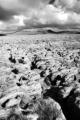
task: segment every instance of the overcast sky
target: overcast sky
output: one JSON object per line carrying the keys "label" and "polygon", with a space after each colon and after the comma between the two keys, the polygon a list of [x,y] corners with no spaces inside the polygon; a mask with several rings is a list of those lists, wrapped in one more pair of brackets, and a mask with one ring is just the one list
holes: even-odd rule
{"label": "overcast sky", "polygon": [[[3,28],[3,29],[7,27],[22,26],[30,27],[33,26],[38,26],[43,25],[41,26],[47,25],[53,26],[56,25],[54,24],[63,26],[66,25],[71,25],[75,26],[75,25],[79,27],[80,21],[80,0],[50,0],[52,1],[48,0],[0,0],[0,29]],[[48,4],[50,3],[54,3],[52,4]],[[53,1],[55,2],[52,2]]]}

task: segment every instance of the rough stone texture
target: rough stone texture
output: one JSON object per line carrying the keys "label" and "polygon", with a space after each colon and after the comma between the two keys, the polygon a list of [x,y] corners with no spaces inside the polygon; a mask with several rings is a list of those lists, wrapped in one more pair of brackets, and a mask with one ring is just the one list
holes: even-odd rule
{"label": "rough stone texture", "polygon": [[[29,38],[22,39],[15,40],[10,38],[14,36],[11,36],[0,41],[1,44],[0,49],[0,118],[6,118],[10,120],[10,115],[14,114],[15,118],[13,119],[21,119],[46,120],[66,120],[80,119],[80,76],[80,46],[79,48],[80,44],[77,40],[76,43],[74,40],[68,41],[63,40],[59,41],[57,40],[55,41],[56,38],[49,38],[52,40],[42,39],[38,40],[35,36],[35,38],[34,42],[28,41],[27,39]],[[17,118],[17,115],[21,116],[19,117],[21,118]],[[64,37],[69,40],[70,38]],[[18,35],[16,38],[17,39]]]}

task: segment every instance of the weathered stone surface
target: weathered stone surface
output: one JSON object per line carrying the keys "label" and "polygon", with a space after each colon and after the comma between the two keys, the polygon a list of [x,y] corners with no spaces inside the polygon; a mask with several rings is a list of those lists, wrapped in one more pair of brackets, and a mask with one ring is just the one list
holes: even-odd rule
{"label": "weathered stone surface", "polygon": [[[14,113],[15,114],[20,115],[20,119],[32,119],[36,120],[36,119],[40,120],[44,119],[51,120],[64,120],[69,119],[73,120],[73,118],[76,118],[75,113],[80,118],[79,114],[80,108],[80,77],[80,53],[79,42],[76,42],[76,47],[74,41],[70,42],[69,41],[65,42],[64,41],[44,40],[39,41],[37,40],[33,43],[29,44],[28,41],[24,40],[19,40],[18,42],[14,41],[3,44],[0,49],[0,118],[8,118],[10,114]],[[74,110],[72,110],[72,107],[74,107]]]}

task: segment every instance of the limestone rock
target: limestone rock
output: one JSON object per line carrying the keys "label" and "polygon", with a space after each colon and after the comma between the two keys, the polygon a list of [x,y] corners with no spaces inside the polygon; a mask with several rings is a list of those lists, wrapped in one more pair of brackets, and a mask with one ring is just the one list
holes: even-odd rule
{"label": "limestone rock", "polygon": [[[76,42],[76,43],[78,47],[76,49],[75,43],[73,40],[72,42],[66,41],[68,42],[60,41],[56,41],[51,38],[50,39],[52,40],[41,40],[35,40],[30,45],[31,39],[30,41],[19,39],[20,40],[10,42],[9,37],[7,41],[8,42],[1,46],[0,51],[0,104],[0,118],[4,117],[4,116],[8,118],[10,114],[14,113],[15,114],[20,115],[20,119],[33,119],[34,117],[34,120],[38,119],[40,120],[44,119],[51,120],[55,119],[56,120],[66,120],[67,118],[73,120],[73,119],[76,113],[79,117],[79,115],[77,111],[80,111],[80,84],[79,86],[80,78],[80,46],[79,42]],[[72,110],[73,105],[74,106],[74,111]],[[75,111],[76,108],[76,112],[73,112]],[[2,41],[5,42],[5,40]],[[27,38],[30,39],[32,38]]]}

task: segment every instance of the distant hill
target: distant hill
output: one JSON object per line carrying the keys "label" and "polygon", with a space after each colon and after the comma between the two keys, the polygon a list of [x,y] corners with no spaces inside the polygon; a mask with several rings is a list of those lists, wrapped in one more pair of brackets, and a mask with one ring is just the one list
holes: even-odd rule
{"label": "distant hill", "polygon": [[69,28],[65,27],[59,27],[61,26],[57,27],[56,26],[54,27],[39,27],[33,28],[35,27],[30,28],[22,27],[15,28],[11,28],[3,30],[0,30],[0,36],[4,36],[13,34],[22,35],[29,35],[42,34],[80,34],[80,29],[78,28],[71,28],[67,27]]}

